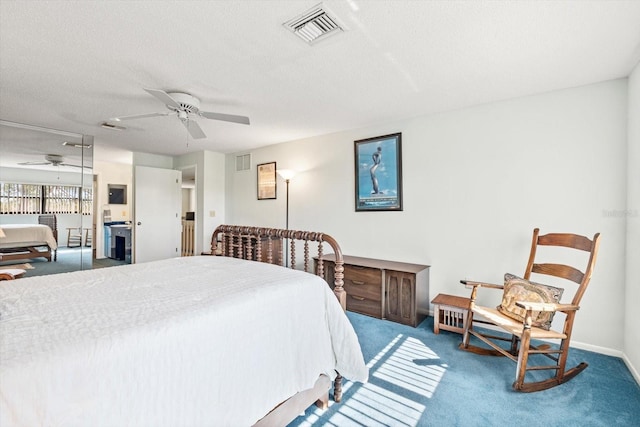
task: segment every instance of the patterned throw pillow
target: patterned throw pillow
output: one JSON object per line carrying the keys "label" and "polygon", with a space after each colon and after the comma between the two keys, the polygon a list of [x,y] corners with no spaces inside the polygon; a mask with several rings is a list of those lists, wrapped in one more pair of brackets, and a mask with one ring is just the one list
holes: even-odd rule
{"label": "patterned throw pillow", "polygon": [[[527,311],[515,305],[517,301],[552,303],[559,303],[564,290],[562,288],[558,288],[529,281],[509,273],[506,273],[504,277],[504,288],[502,302],[497,308],[500,313],[522,322]],[[532,325],[546,330],[550,329],[555,312],[544,312],[532,311]]]}

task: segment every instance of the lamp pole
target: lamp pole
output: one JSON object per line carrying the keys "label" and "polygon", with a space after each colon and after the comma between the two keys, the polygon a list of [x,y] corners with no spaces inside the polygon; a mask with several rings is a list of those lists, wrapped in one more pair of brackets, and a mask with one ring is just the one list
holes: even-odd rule
{"label": "lamp pole", "polygon": [[[285,179],[286,185],[286,229],[288,232],[289,228],[289,185],[290,179]],[[288,267],[289,250],[288,243],[289,243],[287,238],[286,245],[286,262],[285,266]]]}
{"label": "lamp pole", "polygon": [[286,185],[286,230],[290,229],[289,228],[289,185],[290,179],[286,179],[285,181]]}
{"label": "lamp pole", "polygon": [[[286,186],[286,230],[289,231],[289,184],[291,179],[295,175],[295,171],[286,169],[278,170],[277,173],[285,180]],[[289,249],[289,239],[287,238],[285,243],[286,253],[286,262],[285,266],[288,267]]]}

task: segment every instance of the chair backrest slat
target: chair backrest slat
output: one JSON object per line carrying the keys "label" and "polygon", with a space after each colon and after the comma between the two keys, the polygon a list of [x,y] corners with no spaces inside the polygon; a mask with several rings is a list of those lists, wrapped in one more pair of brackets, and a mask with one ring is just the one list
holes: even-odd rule
{"label": "chair backrest slat", "polygon": [[538,237],[538,245],[553,246],[561,246],[580,250],[590,252],[592,248],[593,244],[592,240],[584,236],[564,233],[551,233]]}
{"label": "chair backrest slat", "polygon": [[534,264],[532,270],[533,273],[542,274],[563,278],[574,282],[580,284],[584,277],[584,273],[577,269],[573,267],[561,264],[554,264],[547,263],[543,264]]}
{"label": "chair backrest slat", "polygon": [[[542,274],[569,280],[578,284],[578,287],[573,294],[572,304],[579,306],[582,297],[590,281],[592,272],[595,264],[599,246],[600,234],[596,233],[592,240],[584,236],[568,233],[551,233],[544,235],[539,235],[539,229],[535,228],[533,234],[531,249],[529,260],[524,275],[524,279],[530,279],[531,273]],[[584,270],[566,264],[540,263],[536,262],[537,246],[549,246],[564,247],[577,250],[589,252],[590,255]]]}

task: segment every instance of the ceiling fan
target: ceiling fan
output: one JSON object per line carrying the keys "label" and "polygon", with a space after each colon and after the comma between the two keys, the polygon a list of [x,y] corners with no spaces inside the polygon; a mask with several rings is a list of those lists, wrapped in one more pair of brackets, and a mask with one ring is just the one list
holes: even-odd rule
{"label": "ceiling fan", "polygon": [[44,162],[27,162],[17,163],[20,165],[34,166],[39,165],[49,165],[58,167],[59,166],[64,166],[71,167],[82,168],[82,166],[73,164],[64,163],[63,156],[55,154],[46,154]]}
{"label": "ceiling fan", "polygon": [[204,118],[231,122],[250,125],[249,117],[202,111],[200,109],[200,100],[190,94],[178,92],[166,92],[161,90],[144,88],[144,90],[165,104],[170,111],[161,113],[158,112],[145,114],[117,117],[111,119],[117,121],[137,119],[152,117],[176,115],[187,129],[192,138],[197,139],[207,138],[206,136],[196,121],[192,120],[191,116],[195,115]]}

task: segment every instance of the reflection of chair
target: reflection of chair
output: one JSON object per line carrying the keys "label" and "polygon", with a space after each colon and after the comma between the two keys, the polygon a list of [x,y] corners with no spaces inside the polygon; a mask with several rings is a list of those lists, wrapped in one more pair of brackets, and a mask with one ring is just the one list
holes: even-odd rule
{"label": "reflection of chair", "polygon": [[67,240],[67,247],[71,248],[72,247],[80,247],[82,243],[82,228],[78,227],[70,227],[68,228],[67,229],[68,233]]}
{"label": "reflection of chair", "polygon": [[52,230],[56,242],[58,241],[57,222],[57,220],[56,215],[52,214],[43,214],[38,216],[38,223],[44,225],[48,225]]}
{"label": "reflection of chair", "polygon": [[[463,280],[464,284],[472,287],[470,308],[460,349],[484,355],[505,356],[517,363],[516,380],[512,385],[516,391],[530,392],[543,390],[566,382],[586,368],[587,364],[583,362],[569,370],[565,370],[574,319],[582,297],[589,283],[596,259],[599,243],[599,232],[592,239],[574,234],[555,234],[539,235],[539,229],[535,228],[533,235],[530,256],[523,278],[506,274],[504,286]],[[532,272],[564,279],[563,283],[570,284],[573,291],[565,294],[571,296],[570,303],[559,303],[564,290],[528,281]],[[477,290],[481,287],[503,289],[502,303],[496,308],[481,307],[475,304]],[[579,255],[573,253],[581,251],[587,252],[588,258],[584,272],[567,264],[549,263],[538,263],[541,255],[565,255],[574,262]],[[491,329],[475,330],[476,323],[487,323],[506,331],[511,337],[490,335]],[[560,312],[564,320],[562,331],[558,332],[550,329],[552,319],[555,312]],[[472,334],[493,349],[479,347],[469,344]],[[542,355],[556,362],[550,365],[538,364]],[[552,370],[556,373],[550,378],[537,372],[543,370]],[[529,370],[533,380],[525,383],[525,376]],[[511,342],[509,348],[499,345],[501,341]],[[532,339],[546,341],[542,344],[532,343]],[[541,248],[544,246],[553,246],[565,248]],[[574,249],[570,254],[566,248]]]}
{"label": "reflection of chair", "polygon": [[84,245],[86,247],[91,247],[92,245],[92,229],[90,228],[84,228],[84,240],[85,238]]}

